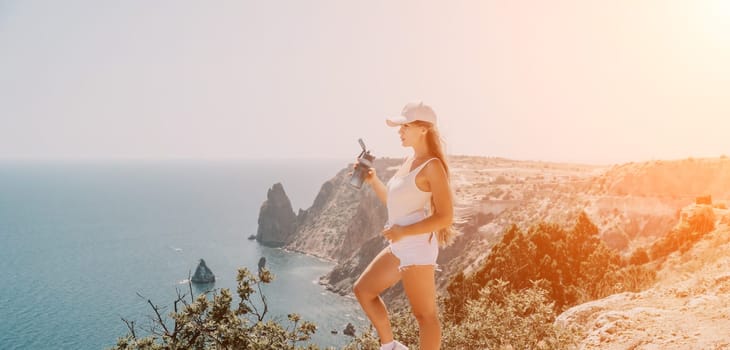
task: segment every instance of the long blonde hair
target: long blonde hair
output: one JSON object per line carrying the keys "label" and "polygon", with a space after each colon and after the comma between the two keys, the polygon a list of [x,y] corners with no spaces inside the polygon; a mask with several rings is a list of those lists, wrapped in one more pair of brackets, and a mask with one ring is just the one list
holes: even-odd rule
{"label": "long blonde hair", "polygon": [[[427,128],[426,139],[427,147],[430,154],[431,154],[440,160],[445,170],[450,192],[452,190],[450,178],[450,172],[445,153],[445,142],[435,125],[431,123],[417,120],[411,123]],[[437,231],[437,238],[440,246],[445,247],[453,243],[456,233],[451,223],[450,225]],[[431,214],[435,213],[435,203],[433,197],[431,197]]]}

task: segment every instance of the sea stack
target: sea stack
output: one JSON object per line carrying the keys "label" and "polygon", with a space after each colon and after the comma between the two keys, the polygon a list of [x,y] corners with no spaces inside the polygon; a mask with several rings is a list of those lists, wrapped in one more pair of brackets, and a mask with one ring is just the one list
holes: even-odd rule
{"label": "sea stack", "polygon": [[354,337],[355,335],[355,328],[353,324],[348,322],[348,323],[343,331],[343,334],[348,335]]}
{"label": "sea stack", "polygon": [[215,282],[215,276],[213,272],[208,268],[204,260],[201,258],[194,274],[190,280],[194,283],[211,283]]}
{"label": "sea stack", "polygon": [[258,228],[256,238],[261,244],[272,247],[280,247],[285,245],[290,242],[296,230],[297,221],[297,217],[285,192],[281,183],[276,183],[267,191],[267,199],[261,206],[258,221]]}

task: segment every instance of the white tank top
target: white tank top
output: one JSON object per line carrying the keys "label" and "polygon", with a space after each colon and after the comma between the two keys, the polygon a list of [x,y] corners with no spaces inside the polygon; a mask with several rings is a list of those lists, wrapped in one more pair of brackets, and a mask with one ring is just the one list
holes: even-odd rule
{"label": "white tank top", "polygon": [[388,221],[387,225],[408,225],[423,220],[428,214],[430,207],[431,192],[424,192],[417,187],[415,180],[416,176],[425,165],[432,160],[438,158],[430,158],[404,176],[393,175],[387,184],[387,201]]}

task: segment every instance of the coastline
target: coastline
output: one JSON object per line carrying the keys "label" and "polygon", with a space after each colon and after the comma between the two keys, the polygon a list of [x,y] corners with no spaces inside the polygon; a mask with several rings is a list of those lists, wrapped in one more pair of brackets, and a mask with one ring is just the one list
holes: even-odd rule
{"label": "coastline", "polygon": [[[320,276],[317,282],[320,286],[324,287],[325,290],[336,295],[347,298],[353,300],[357,300],[352,293],[344,293],[336,289],[334,285],[332,285],[327,277],[330,272],[332,272],[332,269],[330,269],[327,274]],[[274,249],[279,249],[288,253],[294,253],[303,255],[314,258],[322,262],[334,264],[333,267],[334,268],[338,262],[332,259],[325,258],[314,254],[284,247],[278,247]]]}
{"label": "coastline", "polygon": [[286,252],[292,253],[296,253],[304,255],[315,258],[321,261],[321,262],[325,262],[335,264],[339,263],[335,260],[320,256],[317,255],[312,253],[298,250],[284,247],[277,247],[274,249],[280,249]]}

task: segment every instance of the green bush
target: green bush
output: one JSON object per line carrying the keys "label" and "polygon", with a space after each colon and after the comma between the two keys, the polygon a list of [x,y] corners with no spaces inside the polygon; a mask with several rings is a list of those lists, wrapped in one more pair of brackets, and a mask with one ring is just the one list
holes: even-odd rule
{"label": "green bush", "polygon": [[575,343],[574,332],[554,325],[555,309],[547,291],[536,283],[531,287],[518,291],[513,290],[506,281],[496,280],[489,283],[479,291],[478,298],[467,301],[464,317],[457,325],[447,321],[443,348],[448,349],[566,349]]}
{"label": "green bush", "polygon": [[[442,336],[442,348],[458,350],[485,349],[570,349],[576,345],[576,330],[563,328],[554,324],[556,315],[554,307],[548,296],[548,292],[537,283],[528,288],[518,292],[511,288],[506,281],[496,280],[481,288],[476,299],[467,300],[463,310],[463,315],[457,319],[445,312],[441,314]],[[408,310],[404,309],[394,312],[390,317],[395,338],[414,350],[418,349],[418,332],[417,323]],[[347,350],[379,350],[378,340],[372,329],[364,332],[343,349]]]}
{"label": "green bush", "polygon": [[[317,346],[309,344],[300,347],[297,343],[309,341],[316,330],[316,326],[310,322],[301,320],[299,315],[291,314],[287,317],[291,327],[286,328],[280,324],[271,320],[265,320],[268,309],[265,297],[261,292],[261,284],[267,284],[273,280],[273,275],[263,268],[258,276],[254,276],[247,268],[238,269],[237,283],[237,292],[240,299],[236,307],[232,308],[233,296],[226,287],[218,292],[203,293],[193,300],[191,287],[188,302],[187,295],[180,295],[174,303],[174,311],[168,316],[174,321],[171,327],[164,316],[160,314],[160,308],[148,300],[155,314],[153,326],[148,331],[151,335],[144,337],[138,337],[133,321],[124,320],[130,330],[126,336],[120,338],[112,350],[159,350],[192,349],[198,350],[237,349],[263,350],[278,349],[285,350],[306,349],[315,350]],[[261,301],[258,305],[252,301],[252,296],[258,291]]]}
{"label": "green bush", "polygon": [[457,275],[451,280],[447,289],[449,293],[445,306],[446,312],[459,318],[467,301],[477,299],[479,291],[492,280],[503,280],[509,282],[509,288],[517,292],[531,287],[538,280],[548,293],[548,299],[553,302],[557,312],[579,303],[603,297],[612,293],[625,291],[626,286],[647,286],[653,282],[652,273],[647,273],[644,267],[627,267],[616,251],[607,247],[598,237],[598,229],[588,218],[585,213],[581,213],[576,220],[574,227],[567,231],[555,224],[539,223],[529,228],[528,232],[523,232],[514,226],[507,230],[499,243],[494,246],[484,264],[471,276]]}

